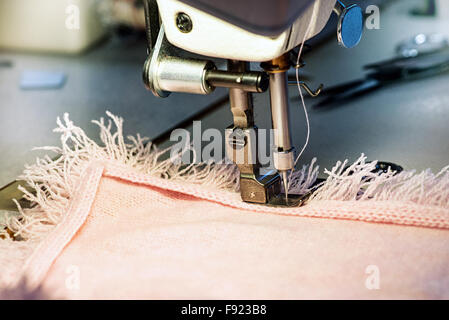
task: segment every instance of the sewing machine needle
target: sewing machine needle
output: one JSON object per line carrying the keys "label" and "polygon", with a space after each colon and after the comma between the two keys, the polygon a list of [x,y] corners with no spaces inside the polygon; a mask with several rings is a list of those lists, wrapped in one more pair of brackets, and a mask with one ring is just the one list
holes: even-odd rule
{"label": "sewing machine needle", "polygon": [[285,171],[282,171],[282,175],[284,187],[285,196],[286,204],[288,204],[288,182],[287,177],[288,177],[287,173],[289,172]]}

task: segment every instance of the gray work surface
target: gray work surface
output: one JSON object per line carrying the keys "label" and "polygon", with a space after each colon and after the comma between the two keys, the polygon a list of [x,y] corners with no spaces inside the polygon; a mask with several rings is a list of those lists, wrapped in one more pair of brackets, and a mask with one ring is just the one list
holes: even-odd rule
{"label": "gray work surface", "polygon": [[[146,50],[144,42],[131,42],[127,44],[107,43],[79,57],[55,56],[6,52],[0,54],[0,61],[11,60],[12,68],[0,67],[0,186],[12,180],[21,172],[24,164],[32,162],[37,154],[30,151],[33,146],[53,145],[58,143],[58,135],[53,133],[56,117],[68,111],[72,120],[96,139],[98,130],[89,121],[105,115],[105,109],[125,118],[125,134],[139,133],[154,138],[171,126],[196,113],[224,96],[225,90],[220,90],[211,96],[201,96],[185,94],[174,94],[166,99],[157,99],[144,89],[141,79],[141,72]],[[307,163],[316,156],[321,167],[330,168],[336,161],[348,158],[354,161],[363,151],[370,158],[394,162],[408,169],[420,169],[431,168],[436,172],[449,163],[449,74],[427,79],[394,85],[332,109],[319,111],[312,109],[313,99],[306,99],[311,121],[311,137],[310,144],[300,162]],[[396,1],[381,10],[381,30],[367,30],[359,47],[351,50],[343,49],[333,40],[318,47],[304,58],[308,66],[304,69],[313,88],[321,82],[328,86],[363,77],[362,65],[393,57],[396,43],[419,32],[448,32],[447,23],[433,18],[412,17],[408,13],[416,1]],[[61,90],[33,91],[20,91],[19,86],[21,72],[29,70],[64,71],[67,75],[67,83]],[[305,139],[305,120],[296,87],[291,87],[291,122],[293,129],[293,142],[299,150]],[[224,130],[232,121],[229,105],[224,104],[214,111],[202,117],[203,129],[213,127]],[[271,119],[268,93],[255,95],[255,119],[259,128],[271,127]]]}

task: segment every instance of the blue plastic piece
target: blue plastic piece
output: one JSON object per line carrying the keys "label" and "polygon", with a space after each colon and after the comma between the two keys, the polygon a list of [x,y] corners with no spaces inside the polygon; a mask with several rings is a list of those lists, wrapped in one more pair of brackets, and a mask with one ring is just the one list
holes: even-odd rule
{"label": "blue plastic piece", "polygon": [[344,11],[340,17],[339,35],[339,41],[344,47],[348,48],[352,48],[356,46],[360,42],[363,32],[363,14],[361,9],[358,5],[354,5],[344,9]]}
{"label": "blue plastic piece", "polygon": [[61,72],[34,71],[24,71],[22,75],[20,83],[20,88],[24,90],[31,90],[54,89],[59,89],[63,87],[65,83],[66,79],[66,75]]}

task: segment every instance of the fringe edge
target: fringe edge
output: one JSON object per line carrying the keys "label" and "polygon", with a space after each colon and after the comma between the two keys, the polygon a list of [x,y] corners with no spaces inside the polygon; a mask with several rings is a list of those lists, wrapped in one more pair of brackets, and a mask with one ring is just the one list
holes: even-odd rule
{"label": "fringe edge", "polygon": [[[171,148],[160,150],[146,138],[139,135],[127,137],[126,142],[123,133],[123,119],[106,111],[108,118],[107,123],[104,118],[94,122],[100,129],[101,146],[88,137],[80,127],[75,126],[66,112],[62,120],[57,118],[57,127],[54,132],[61,134],[61,147],[41,147],[34,150],[44,150],[55,155],[52,159],[49,155],[37,159],[35,164],[26,166],[20,178],[27,182],[28,188],[19,187],[34,207],[30,209],[22,209],[18,203],[19,215],[10,215],[0,226],[0,248],[15,247],[16,254],[11,257],[11,250],[1,250],[0,257],[2,261],[11,266],[21,260],[25,254],[31,252],[38,242],[61,221],[80,178],[90,162],[95,160],[116,162],[143,173],[161,178],[198,184],[235,192],[239,192],[239,174],[237,166],[223,163],[204,163],[185,166],[178,163],[184,152],[194,152],[192,146],[174,154]],[[445,208],[449,208],[449,165],[436,174],[429,169],[417,174],[415,171],[372,173],[378,162],[367,162],[367,157],[363,154],[354,163],[348,166],[349,160],[340,161],[330,170],[325,169],[324,173],[328,176],[325,182],[314,187],[319,171],[315,159],[292,174],[289,183],[289,193],[304,194],[315,190],[306,203],[329,200],[346,201],[386,201],[391,200]],[[6,228],[13,232],[15,236],[27,241],[13,241]]]}

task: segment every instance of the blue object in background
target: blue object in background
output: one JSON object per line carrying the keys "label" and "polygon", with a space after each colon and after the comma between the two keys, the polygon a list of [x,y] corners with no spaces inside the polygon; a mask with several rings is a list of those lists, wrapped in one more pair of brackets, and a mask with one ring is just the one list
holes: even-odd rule
{"label": "blue object in background", "polygon": [[352,48],[358,45],[362,37],[363,31],[363,14],[361,8],[357,5],[353,5],[346,7],[339,1],[340,5],[344,8],[339,18],[339,24],[338,22],[337,32],[338,40],[340,44],[347,48]]}
{"label": "blue object in background", "polygon": [[32,90],[55,89],[59,89],[63,87],[66,81],[66,75],[61,72],[37,71],[24,71],[21,76],[20,87],[23,90]]}

